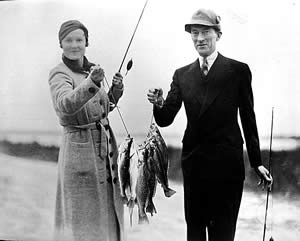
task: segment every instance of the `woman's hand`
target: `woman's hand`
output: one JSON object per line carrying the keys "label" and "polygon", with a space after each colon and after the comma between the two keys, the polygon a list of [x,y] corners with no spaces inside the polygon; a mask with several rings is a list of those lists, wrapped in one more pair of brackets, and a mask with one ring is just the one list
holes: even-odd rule
{"label": "woman's hand", "polygon": [[104,71],[100,66],[101,65],[96,65],[91,67],[91,71],[89,75],[89,76],[94,83],[98,86],[100,86],[100,85],[103,80],[105,76]]}
{"label": "woman's hand", "polygon": [[113,86],[119,89],[122,89],[123,87],[123,77],[118,71],[113,77],[112,84]]}

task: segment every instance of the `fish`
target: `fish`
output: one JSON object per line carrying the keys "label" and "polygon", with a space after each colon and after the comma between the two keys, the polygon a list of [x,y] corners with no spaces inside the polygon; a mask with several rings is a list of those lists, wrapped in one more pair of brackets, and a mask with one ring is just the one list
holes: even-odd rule
{"label": "fish", "polygon": [[138,215],[138,224],[149,223],[149,221],[147,215],[145,211],[147,201],[149,193],[148,181],[150,174],[147,169],[146,166],[146,164],[143,160],[139,165],[138,170],[138,174],[136,190],[137,195]]}
{"label": "fish", "polygon": [[138,153],[136,149],[136,145],[133,139],[128,135],[125,140],[121,144],[118,149],[119,153],[118,158],[118,171],[120,190],[120,194],[123,200],[124,204],[126,204],[129,209],[130,219],[130,223],[132,227],[132,219],[133,209],[135,205],[136,201],[136,189],[138,174],[138,168],[139,158]]}
{"label": "fish", "polygon": [[130,174],[129,170],[130,164],[130,153],[133,140],[134,139],[129,136],[120,144],[118,152],[119,152],[118,157],[118,174],[120,186],[120,194],[124,202],[128,203],[128,198],[126,193],[130,192],[129,187],[130,189]]}
{"label": "fish", "polygon": [[159,130],[151,129],[150,127],[150,131],[155,130],[148,137],[150,149],[150,156],[152,157],[154,170],[158,180],[162,187],[164,191],[164,193],[166,197],[170,197],[176,193],[177,192],[169,187],[168,178],[168,168],[169,162],[167,154],[167,147],[162,137],[159,132],[156,132]]}
{"label": "fish", "polygon": [[149,141],[153,140],[154,139],[156,145],[162,157],[162,164],[165,170],[168,170],[169,165],[168,150],[167,146],[160,132],[155,123],[152,123],[150,126],[149,132],[150,134],[148,135]]}
{"label": "fish", "polygon": [[146,212],[150,213],[152,217],[153,215],[153,213],[157,213],[156,209],[153,202],[153,198],[155,195],[157,183],[153,162],[150,156],[149,157],[149,153],[147,149],[146,151],[148,152],[146,155],[146,158],[145,158],[148,170],[149,170],[150,174],[148,181],[149,191],[148,198],[148,202],[146,208]]}
{"label": "fish", "polygon": [[129,173],[129,177],[130,175],[129,182],[129,188],[127,194],[127,196],[128,200],[127,205],[129,209],[130,219],[130,224],[132,227],[132,216],[134,207],[137,201],[137,194],[136,190],[138,178],[138,167],[140,160],[139,154],[137,148],[136,150],[136,145],[134,141],[133,142],[130,149],[130,154]]}
{"label": "fish", "polygon": [[150,127],[145,140],[142,145],[137,146],[134,140],[129,135],[119,147],[118,168],[120,188],[120,193],[129,209],[130,221],[130,225],[132,226],[133,207],[137,206],[138,210],[138,224],[144,224],[149,223],[149,221],[147,213],[153,216],[157,211],[153,201],[157,187],[157,183],[160,183],[166,197],[170,197],[177,192],[169,187],[168,176],[168,172],[169,162],[167,146],[155,123],[151,123]]}
{"label": "fish", "polygon": [[153,217],[153,213],[157,213],[153,201],[153,197],[155,193],[156,185],[156,177],[152,165],[151,160],[149,163],[149,157],[148,149],[144,148],[141,152],[140,148],[140,161],[138,165],[138,174],[136,190],[137,197],[138,215],[138,224],[150,223],[146,212],[150,213]]}

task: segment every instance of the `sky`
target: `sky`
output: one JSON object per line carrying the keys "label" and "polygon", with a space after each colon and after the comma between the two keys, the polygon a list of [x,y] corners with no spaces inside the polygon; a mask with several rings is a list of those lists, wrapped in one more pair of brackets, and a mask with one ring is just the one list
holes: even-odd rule
{"label": "sky", "polygon": [[[298,80],[300,73],[298,57],[300,53],[300,2],[295,0],[256,0],[246,1],[230,0],[226,1],[216,0],[205,1],[195,0],[149,0],[146,8],[126,58],[122,74],[125,75],[126,64],[132,57],[133,67],[124,78],[125,92],[119,103],[120,112],[131,135],[146,134],[152,117],[152,107],[145,96],[149,88],[161,87],[166,96],[175,70],[194,61],[198,56],[189,34],[184,31],[184,24],[188,22],[195,11],[200,8],[211,8],[221,16],[222,37],[217,44],[217,50],[225,56],[247,63],[252,71],[254,100],[259,136],[266,136],[270,134],[271,111],[274,106],[274,135],[293,136],[300,135],[300,122],[299,99],[300,85]],[[62,51],[58,43],[58,31],[62,22],[71,19],[78,19],[89,29],[89,45],[85,56],[92,62],[99,64],[103,68],[110,83],[113,75],[118,70],[132,34],[145,2],[141,0],[87,0],[83,1],[59,0],[35,0],[15,0],[17,1],[0,2],[0,75],[0,131],[30,131],[61,132],[51,101],[48,80],[49,71],[61,61]],[[182,136],[186,125],[186,119],[183,106],[171,127],[162,128],[162,134],[169,135]],[[125,136],[126,132],[117,111],[110,113],[111,125],[117,134]]]}

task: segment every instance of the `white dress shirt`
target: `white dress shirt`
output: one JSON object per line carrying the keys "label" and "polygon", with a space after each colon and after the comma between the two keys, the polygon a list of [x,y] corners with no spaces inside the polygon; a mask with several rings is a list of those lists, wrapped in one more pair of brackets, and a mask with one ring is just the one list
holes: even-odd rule
{"label": "white dress shirt", "polygon": [[[218,52],[215,50],[212,54],[206,57],[208,65],[208,73],[210,69],[216,59],[218,55]],[[201,67],[203,62],[203,58],[204,57],[200,56],[199,57],[200,69]]]}

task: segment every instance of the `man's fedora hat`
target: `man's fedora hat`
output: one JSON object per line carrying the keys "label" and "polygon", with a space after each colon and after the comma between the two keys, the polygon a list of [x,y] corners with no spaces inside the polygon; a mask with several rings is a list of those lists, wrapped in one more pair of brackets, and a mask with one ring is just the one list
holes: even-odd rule
{"label": "man's fedora hat", "polygon": [[187,24],[185,24],[185,31],[189,32],[190,33],[192,24],[193,25],[200,25],[212,27],[216,29],[217,31],[221,31],[220,20],[222,19],[216,13],[211,10],[205,9],[198,9],[193,15],[189,23]]}

